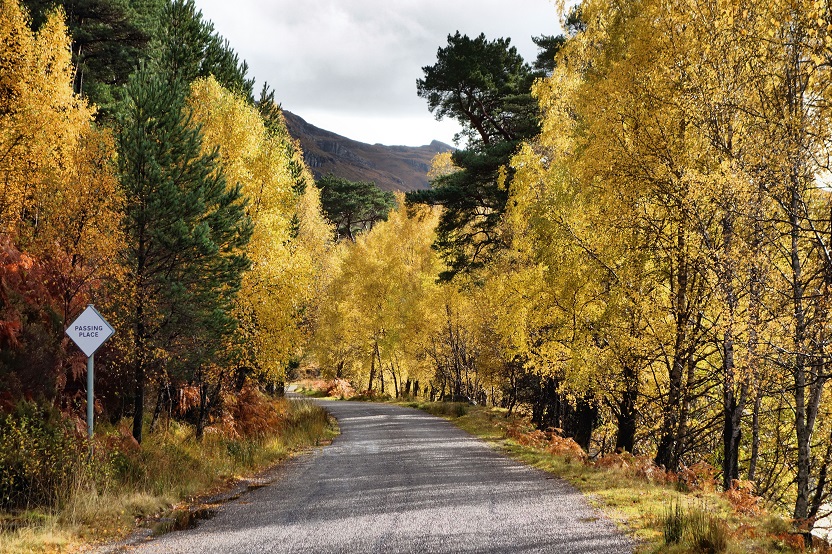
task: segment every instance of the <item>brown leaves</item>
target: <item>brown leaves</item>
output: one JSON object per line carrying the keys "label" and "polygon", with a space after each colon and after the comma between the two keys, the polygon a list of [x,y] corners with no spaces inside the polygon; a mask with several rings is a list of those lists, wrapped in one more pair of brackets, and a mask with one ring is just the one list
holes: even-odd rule
{"label": "brown leaves", "polygon": [[236,397],[236,401],[230,411],[230,415],[233,419],[233,428],[241,437],[254,438],[262,434],[285,426],[287,414],[285,406],[268,398],[255,387],[248,385]]}
{"label": "brown leaves", "polygon": [[542,450],[552,455],[561,457],[576,461],[587,461],[587,455],[579,445],[571,438],[562,436],[562,430],[551,428],[545,431],[536,429],[530,430],[517,424],[505,426],[506,435],[516,441],[520,445]]}
{"label": "brown leaves", "polygon": [[762,498],[754,494],[755,486],[753,482],[740,480],[733,480],[731,488],[722,494],[731,504],[736,511],[743,514],[756,515],[763,513],[764,509],[761,502]]}
{"label": "brown leaves", "polygon": [[51,299],[49,292],[44,284],[45,278],[42,264],[17,249],[8,237],[0,236],[0,345],[12,348],[19,346],[19,341],[22,330],[23,309],[21,305],[48,305]]}

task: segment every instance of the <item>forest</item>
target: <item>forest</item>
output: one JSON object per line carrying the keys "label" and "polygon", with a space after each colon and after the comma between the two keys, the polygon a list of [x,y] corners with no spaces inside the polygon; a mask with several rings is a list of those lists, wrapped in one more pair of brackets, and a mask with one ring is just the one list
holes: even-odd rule
{"label": "forest", "polygon": [[[330,176],[315,182],[267,84],[257,97],[246,66],[189,0],[68,0],[56,8],[37,1],[1,0],[0,30],[0,413],[7,414],[0,440],[12,441],[14,416],[36,405],[64,421],[84,421],[86,361],[62,330],[90,302],[117,330],[97,355],[96,416],[114,423],[127,419],[137,445],[170,417],[191,423],[198,437],[219,423],[229,427],[251,388],[273,394],[304,371],[349,384],[365,398],[423,398],[498,406],[571,438],[592,457],[624,452],[647,457],[671,472],[705,462],[715,467],[724,490],[746,485],[808,527],[828,509],[832,447],[830,330],[832,326],[832,10],[826,3],[801,0],[639,0],[624,3],[586,0],[563,13],[564,35],[535,37],[541,55],[529,64],[508,40],[452,34],[415,86],[434,116],[459,120],[461,148],[434,159],[430,189],[389,197],[368,183],[349,183]],[[20,505],[20,486],[0,489],[2,507]]]}
{"label": "forest", "polygon": [[657,465],[673,471],[705,461],[718,469],[723,489],[752,483],[755,491],[806,523],[825,513],[832,453],[829,340],[832,275],[832,197],[829,189],[832,110],[832,12],[825,3],[658,1],[615,3],[588,0],[566,15],[564,37],[538,37],[542,57],[530,67],[506,41],[452,35],[417,85],[433,113],[461,121],[468,146],[434,161],[431,191],[410,193],[389,218],[344,248],[312,345],[324,374],[350,380],[358,390],[485,403],[527,413],[541,429],[558,428],[593,456],[625,451],[652,457]]}
{"label": "forest", "polygon": [[[236,464],[243,455],[233,453],[263,441],[258,425],[279,425],[289,407],[270,405],[259,390],[275,392],[311,325],[334,231],[322,214],[319,193],[267,84],[255,100],[246,67],[190,0],[135,2],[82,0],[60,4],[4,0],[0,5],[0,299],[0,508],[13,511],[68,503],[66,490],[89,487],[102,493],[113,483],[164,490],[152,463],[159,444],[140,454],[148,435],[169,434],[171,419],[189,425],[198,440],[221,424],[228,457]],[[96,353],[95,418],[111,431],[96,438],[96,458],[87,458],[82,426],[86,409],[86,358],[63,331],[87,304],[93,304],[115,329],[115,335]],[[174,456],[163,443],[160,459]]]}

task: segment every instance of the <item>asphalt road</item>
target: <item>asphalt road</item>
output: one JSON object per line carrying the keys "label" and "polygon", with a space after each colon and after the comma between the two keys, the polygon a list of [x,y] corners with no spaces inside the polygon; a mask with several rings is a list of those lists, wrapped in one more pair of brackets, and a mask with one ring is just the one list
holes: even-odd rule
{"label": "asphalt road", "polygon": [[269,486],[255,490],[221,507],[214,518],[201,522],[195,529],[173,532],[130,550],[142,553],[381,553],[536,552],[625,554],[632,551],[632,543],[588,504],[572,486],[511,460],[447,422],[414,409],[360,402],[325,402],[325,406],[338,420],[342,434],[329,446],[291,460],[284,469],[285,475]]}

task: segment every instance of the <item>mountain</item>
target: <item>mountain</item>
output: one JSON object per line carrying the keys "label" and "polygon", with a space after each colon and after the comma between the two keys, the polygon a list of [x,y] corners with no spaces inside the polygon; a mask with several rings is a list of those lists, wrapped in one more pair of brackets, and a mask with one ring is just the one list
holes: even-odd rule
{"label": "mountain", "polygon": [[374,145],[358,142],[314,126],[291,112],[283,111],[290,135],[300,142],[306,162],[317,179],[328,173],[353,181],[374,181],[382,190],[395,191],[408,191],[429,188],[427,175],[432,158],[438,153],[453,150],[451,146],[438,141],[419,147]]}

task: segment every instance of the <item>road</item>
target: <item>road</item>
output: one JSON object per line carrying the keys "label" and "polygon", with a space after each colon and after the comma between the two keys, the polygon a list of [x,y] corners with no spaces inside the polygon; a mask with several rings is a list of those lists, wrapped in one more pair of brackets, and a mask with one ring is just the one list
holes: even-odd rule
{"label": "road", "polygon": [[284,477],[222,506],[214,518],[201,522],[195,529],[173,532],[129,550],[142,553],[384,553],[533,552],[622,554],[632,552],[633,544],[587,504],[582,495],[566,483],[511,460],[442,419],[414,409],[362,402],[327,402],[323,405],[338,419],[341,433],[331,445],[294,459],[286,464]]}

